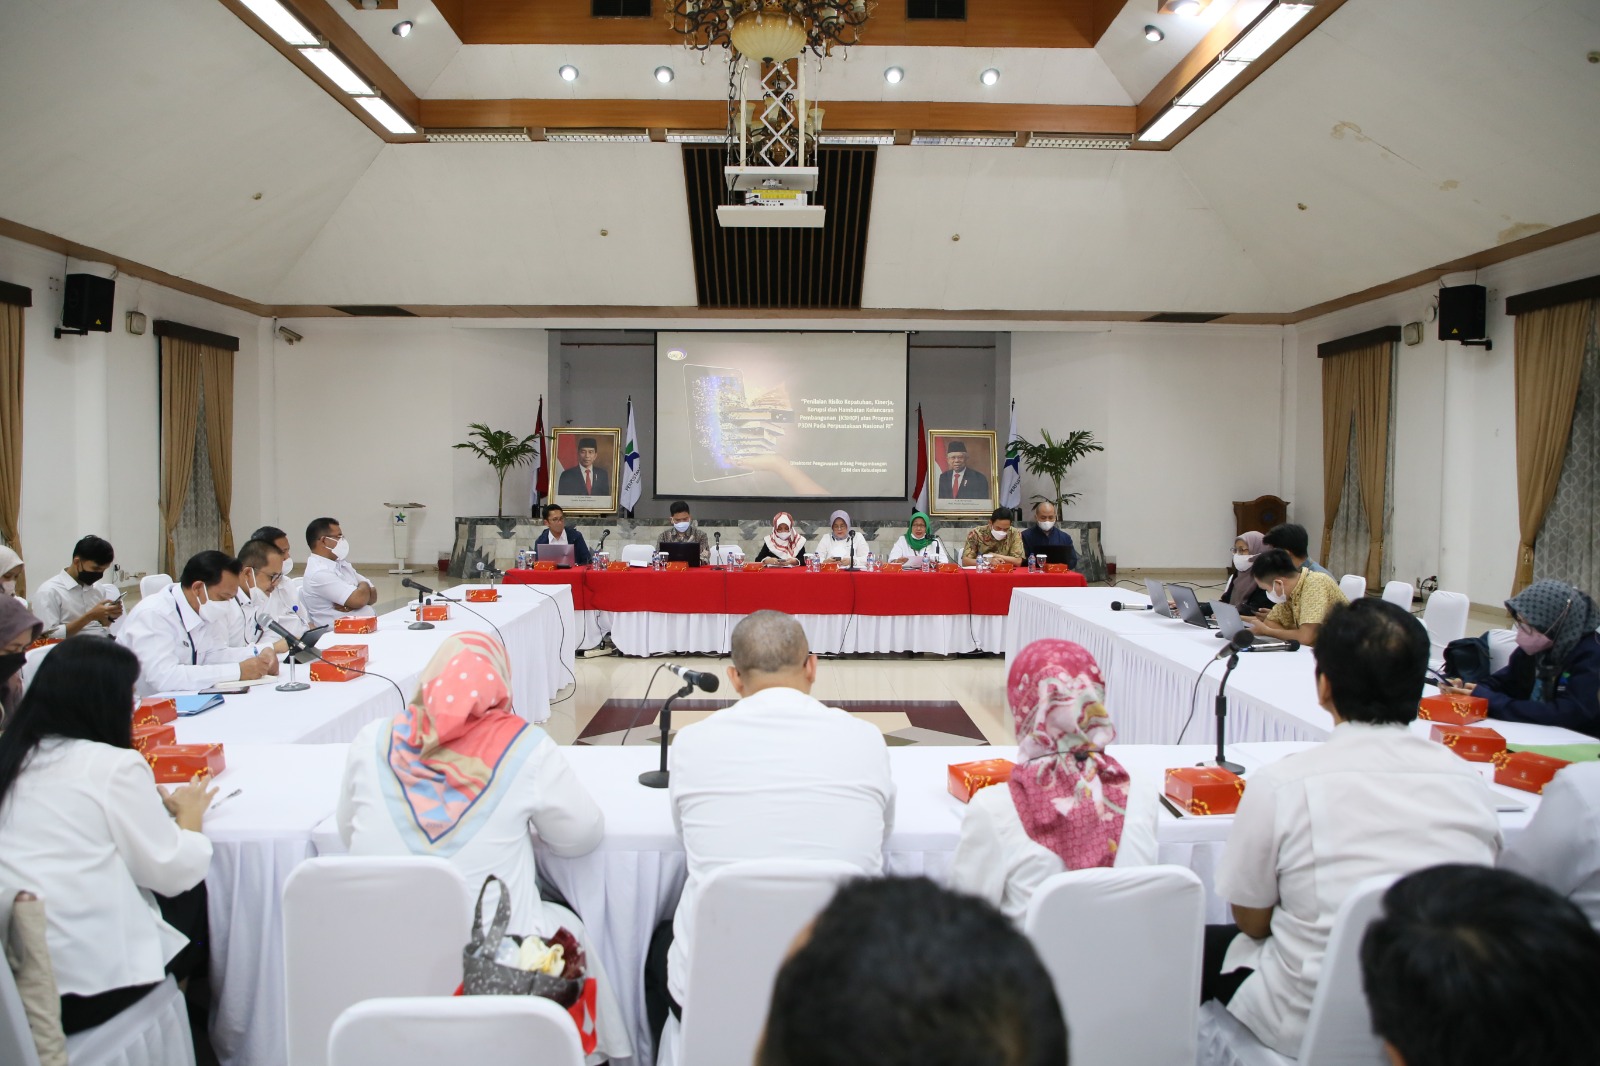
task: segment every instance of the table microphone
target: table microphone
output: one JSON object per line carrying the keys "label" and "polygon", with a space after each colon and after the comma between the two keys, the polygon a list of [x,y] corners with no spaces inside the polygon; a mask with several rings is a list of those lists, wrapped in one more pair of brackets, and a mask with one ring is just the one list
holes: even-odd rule
{"label": "table microphone", "polygon": [[1279,644],[1275,644],[1266,646],[1252,647],[1244,649],[1253,653],[1284,652],[1291,652],[1298,651],[1302,645],[1296,640],[1288,639]]}
{"label": "table microphone", "polygon": [[1226,658],[1245,650],[1249,650],[1255,639],[1253,634],[1247,629],[1241,629],[1229,639],[1229,643],[1215,655],[1213,661]]}
{"label": "table microphone", "polygon": [[505,577],[503,571],[480,560],[476,565],[476,571],[487,576],[492,579]]}
{"label": "table microphone", "polygon": [[1154,610],[1153,605],[1146,605],[1142,606],[1130,604],[1125,604],[1121,601],[1112,601],[1109,606],[1113,611],[1134,610]]}
{"label": "table microphone", "polygon": [[718,691],[720,681],[718,677],[712,673],[696,671],[674,664],[665,664],[667,669],[689,685],[696,686],[709,693]]}
{"label": "table microphone", "polygon": [[[405,587],[417,590],[419,594],[434,595],[435,590],[409,578],[403,578],[401,584]],[[480,563],[480,569],[483,564]]]}
{"label": "table microphone", "polygon": [[605,542],[611,531],[609,528],[603,530],[595,551],[599,552],[604,550]]}

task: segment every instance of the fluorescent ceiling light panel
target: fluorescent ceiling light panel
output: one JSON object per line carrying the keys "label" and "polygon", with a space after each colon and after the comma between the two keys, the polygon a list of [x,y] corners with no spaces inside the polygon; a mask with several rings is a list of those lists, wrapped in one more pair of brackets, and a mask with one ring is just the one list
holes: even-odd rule
{"label": "fluorescent ceiling light panel", "polygon": [[893,131],[827,131],[818,135],[819,143],[825,145],[892,145],[894,141]]}
{"label": "fluorescent ceiling light panel", "polygon": [[1182,106],[1174,104],[1151,124],[1146,130],[1139,134],[1138,139],[1144,142],[1158,142],[1164,140],[1194,114],[1199,108],[1191,106]]}
{"label": "fluorescent ceiling light panel", "polygon": [[701,131],[691,130],[669,130],[666,134],[666,140],[670,143],[703,144],[721,144],[727,140],[727,135],[724,131],[705,130]]}
{"label": "fluorescent ceiling light panel", "polygon": [[1223,54],[1225,59],[1246,62],[1254,61],[1267,51],[1311,10],[1311,5],[1296,3],[1279,3],[1255,23],[1253,27]]}
{"label": "fluorescent ceiling light panel", "polygon": [[1223,60],[1213,65],[1176,99],[1176,103],[1181,106],[1192,107],[1202,106],[1212,99],[1247,67],[1246,63],[1229,60]]}
{"label": "fluorescent ceiling light panel", "polygon": [[414,134],[417,130],[386,101],[376,96],[361,96],[356,98],[358,103],[374,118],[390,132],[396,134]]}
{"label": "fluorescent ceiling light panel", "polygon": [[320,40],[308,30],[277,0],[242,0],[243,5],[287,43],[297,46],[320,46]]}
{"label": "fluorescent ceiling light panel", "polygon": [[914,132],[911,143],[915,146],[1011,147],[1015,147],[1016,135],[996,132]]}
{"label": "fluorescent ceiling light panel", "polygon": [[546,142],[572,143],[649,143],[648,131],[643,130],[607,129],[566,129],[560,130],[547,128],[545,138]]}
{"label": "fluorescent ceiling light panel", "polygon": [[1103,150],[1120,150],[1129,148],[1131,140],[1129,136],[1041,134],[1032,134],[1026,146],[1030,148]]}
{"label": "fluorescent ceiling light panel", "polygon": [[327,48],[302,48],[301,53],[323,72],[342,90],[355,96],[370,95],[375,91],[364,80],[341,59]]}

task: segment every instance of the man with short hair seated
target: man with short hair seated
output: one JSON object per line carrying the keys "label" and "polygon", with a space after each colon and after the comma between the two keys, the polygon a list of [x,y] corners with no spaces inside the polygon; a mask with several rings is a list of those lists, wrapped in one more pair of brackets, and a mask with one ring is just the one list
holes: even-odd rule
{"label": "man with short hair seated", "polygon": [[1500,1066],[1513,1063],[1546,1066],[1588,1066],[1600,1056],[1600,1011],[1595,1010],[1593,996],[1600,983],[1600,937],[1571,903],[1535,882],[1506,871],[1445,864],[1415,873],[1397,882],[1383,896],[1383,913],[1368,927],[1360,947],[1363,983],[1374,1027],[1393,1066]]}
{"label": "man with short hair seated", "polygon": [[43,637],[62,639],[81,633],[108,637],[113,623],[123,616],[123,608],[118,591],[105,577],[114,560],[114,549],[108,541],[91,534],[83,537],[74,545],[71,565],[42,582],[31,594],[31,609],[44,625]]}
{"label": "man with short hair seated", "polygon": [[1284,523],[1274,527],[1262,536],[1265,547],[1286,551],[1292,558],[1297,568],[1303,568],[1332,577],[1332,573],[1309,557],[1309,535],[1303,526],[1291,523]]}
{"label": "man with short hair seated", "polygon": [[704,532],[697,528],[693,520],[688,503],[679,499],[668,506],[673,526],[659,537],[657,551],[665,551],[668,544],[696,543],[699,547],[701,567],[710,565],[710,550],[708,538]]}
{"label": "man with short hair seated", "polygon": [[1021,533],[1021,537],[1025,556],[1030,558],[1037,554],[1043,554],[1046,547],[1065,547],[1067,554],[1067,565],[1075,570],[1078,564],[1078,556],[1072,537],[1056,525],[1057,511],[1055,504],[1050,501],[1038,501],[1033,510],[1035,525]]}
{"label": "man with short hair seated", "polygon": [[279,672],[273,648],[269,645],[230,646],[227,641],[230,618],[239,612],[234,600],[242,567],[239,560],[219,551],[201,551],[188,560],[177,582],[143,599],[130,612],[118,640],[140,658],[139,694],[194,691],[221,683],[262,678]]}
{"label": "man with short hair seated", "polygon": [[545,527],[535,542],[535,556],[540,545],[569,545],[573,547],[573,563],[577,566],[587,566],[591,564],[592,554],[581,532],[575,528],[565,527],[564,509],[557,504],[546,506],[544,516]]}
{"label": "man with short hair seated", "polygon": [[988,523],[972,530],[967,535],[962,555],[962,564],[969,567],[976,565],[980,556],[987,557],[990,563],[1006,563],[1019,564],[1023,562],[1024,551],[1022,537],[1014,528],[1010,509],[1001,507],[994,510]]}
{"label": "man with short hair seated", "polygon": [[882,872],[882,848],[893,826],[894,792],[883,736],[877,727],[809,696],[819,668],[800,623],[782,612],[763,610],[748,615],[732,631],[729,679],[740,701],[679,732],[670,749],[670,797],[674,820],[687,856],[687,879],[672,923],[663,923],[652,937],[645,975],[647,1009],[653,1039],[658,1039],[668,1011],[677,1014],[685,999],[694,908],[701,884],[712,871],[738,861],[775,858],[844,860],[871,876]]}
{"label": "man with short hair seated", "polygon": [[1236,925],[1207,927],[1201,999],[1217,999],[1267,1046],[1290,1057],[1298,1057],[1335,915],[1346,898],[1367,878],[1403,874],[1440,863],[1494,864],[1502,841],[1495,800],[1475,766],[1406,727],[1416,717],[1431,648],[1422,623],[1401,608],[1374,598],[1335,608],[1326,617],[1315,649],[1318,702],[1333,716],[1333,735],[1325,742],[1252,771],[1215,877],[1216,894],[1231,903]]}
{"label": "man with short hair seated", "polygon": [[301,598],[308,615],[308,626],[330,625],[340,615],[369,616],[376,614],[373,606],[377,597],[375,586],[358,572],[348,560],[349,544],[337,519],[324,517],[313,520],[307,527],[306,539],[310,554],[301,591]]}
{"label": "man with short hair seated", "polygon": [[1244,623],[1255,635],[1284,640],[1294,640],[1311,647],[1317,643],[1319,628],[1327,615],[1335,606],[1348,605],[1348,599],[1333,579],[1326,574],[1298,568],[1287,553],[1279,549],[1262,552],[1251,566],[1251,575],[1275,606],[1264,618],[1244,618]]}
{"label": "man with short hair seated", "polygon": [[252,533],[250,540],[271,544],[282,557],[280,579],[271,585],[267,592],[266,610],[273,620],[297,637],[303,634],[309,627],[309,617],[291,578],[294,568],[289,537],[283,530],[272,526],[264,526]]}
{"label": "man with short hair seated", "polygon": [[280,655],[287,650],[287,642],[273,632],[266,623],[274,620],[270,608],[270,593],[282,580],[283,555],[273,544],[260,540],[252,540],[245,543],[238,556],[242,568],[234,601],[237,610],[229,618],[227,643],[232,647],[254,644],[271,644]]}

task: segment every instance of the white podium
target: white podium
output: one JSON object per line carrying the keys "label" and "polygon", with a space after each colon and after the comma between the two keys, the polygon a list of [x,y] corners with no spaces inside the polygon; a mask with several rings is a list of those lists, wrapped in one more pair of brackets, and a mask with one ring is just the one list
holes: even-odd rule
{"label": "white podium", "polygon": [[396,568],[389,570],[388,574],[407,575],[417,572],[406,566],[410,540],[409,532],[410,526],[408,511],[424,509],[425,505],[415,502],[399,503],[387,502],[383,505],[392,509],[391,523],[393,534],[394,555],[397,561]]}

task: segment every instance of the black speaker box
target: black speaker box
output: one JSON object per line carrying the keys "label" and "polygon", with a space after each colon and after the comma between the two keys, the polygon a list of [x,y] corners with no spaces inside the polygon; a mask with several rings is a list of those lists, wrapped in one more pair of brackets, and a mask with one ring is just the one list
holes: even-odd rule
{"label": "black speaker box", "polygon": [[111,332],[115,283],[110,279],[88,274],[70,274],[65,277],[62,319],[62,329]]}
{"label": "black speaker box", "polygon": [[1478,284],[1440,288],[1439,292],[1438,339],[1448,341],[1482,340],[1486,334],[1486,288]]}

